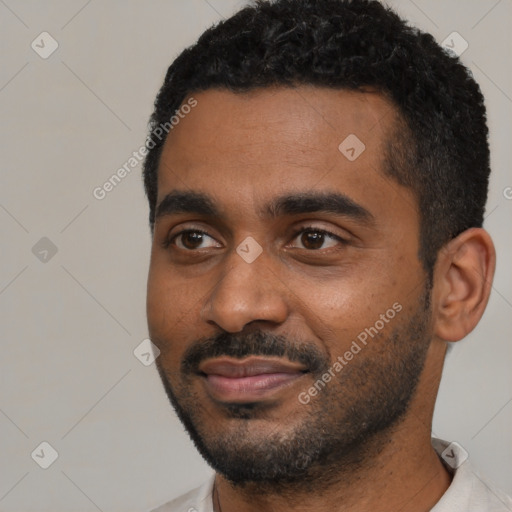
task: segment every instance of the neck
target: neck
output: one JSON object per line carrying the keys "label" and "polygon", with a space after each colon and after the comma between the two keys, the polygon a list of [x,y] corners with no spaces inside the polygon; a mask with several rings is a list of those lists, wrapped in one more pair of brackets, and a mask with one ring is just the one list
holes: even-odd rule
{"label": "neck", "polygon": [[[379,433],[363,447],[364,457],[353,464],[340,464],[339,470],[334,473],[331,467],[323,480],[304,482],[277,489],[253,483],[240,487],[234,486],[221,475],[217,475],[215,480],[214,507],[215,512],[257,512],[277,510],[281,512],[314,510],[318,512],[361,512],[371,510],[382,512],[393,512],[403,510],[410,512],[426,512],[431,510],[450,485],[451,477],[441,462],[431,444],[431,424],[434,405],[443,365],[437,370],[426,367],[412,403],[404,420],[391,431]],[[436,347],[433,343],[432,352],[440,351],[427,357],[427,366],[434,363],[437,355],[444,355],[444,348]]]}

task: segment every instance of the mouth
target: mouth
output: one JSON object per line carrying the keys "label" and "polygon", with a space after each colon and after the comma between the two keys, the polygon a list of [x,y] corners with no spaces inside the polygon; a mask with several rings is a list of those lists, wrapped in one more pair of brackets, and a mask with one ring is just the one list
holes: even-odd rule
{"label": "mouth", "polygon": [[304,366],[290,361],[276,358],[264,358],[252,356],[241,360],[225,357],[207,360],[199,365],[199,374],[203,379],[207,391],[213,399],[221,402],[236,403],[252,403],[275,397],[279,393],[309,372]]}

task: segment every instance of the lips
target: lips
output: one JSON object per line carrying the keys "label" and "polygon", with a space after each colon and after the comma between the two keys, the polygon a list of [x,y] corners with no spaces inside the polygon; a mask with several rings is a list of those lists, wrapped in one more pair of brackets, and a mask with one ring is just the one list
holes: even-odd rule
{"label": "lips", "polygon": [[304,366],[286,360],[256,357],[251,357],[241,360],[224,357],[204,361],[199,366],[199,373],[203,376],[207,391],[214,399],[225,402],[247,403],[273,397],[281,390],[288,386],[294,381],[302,377],[307,370]]}
{"label": "lips", "polygon": [[242,360],[237,360],[229,358],[219,358],[205,361],[199,365],[199,371],[208,375],[218,375],[233,378],[241,378],[264,374],[283,373],[293,373],[302,372],[306,370],[304,366],[281,360],[274,359],[250,357]]}

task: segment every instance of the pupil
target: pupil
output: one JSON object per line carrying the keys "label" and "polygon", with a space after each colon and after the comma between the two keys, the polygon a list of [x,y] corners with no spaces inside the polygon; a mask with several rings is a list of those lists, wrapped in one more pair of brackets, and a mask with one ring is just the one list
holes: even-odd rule
{"label": "pupil", "polygon": [[[203,234],[199,233],[190,232],[185,234],[184,240],[184,244],[187,248],[191,248],[190,246],[191,244],[193,249],[194,247],[195,249],[194,240],[197,246],[201,241],[202,235]],[[192,244],[187,243],[191,240],[192,240]]]}
{"label": "pupil", "polygon": [[[325,236],[321,233],[315,232],[307,232],[303,234],[303,242],[304,246],[312,249],[316,249],[321,247],[323,243],[323,236]],[[308,241],[304,244],[304,240]],[[313,242],[312,244],[309,242]]]}

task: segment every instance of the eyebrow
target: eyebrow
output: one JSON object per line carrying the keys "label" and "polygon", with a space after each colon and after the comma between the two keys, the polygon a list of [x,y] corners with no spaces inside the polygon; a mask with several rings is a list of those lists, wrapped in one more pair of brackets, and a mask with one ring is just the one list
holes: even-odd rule
{"label": "eyebrow", "polygon": [[[307,213],[328,213],[348,217],[369,225],[374,223],[375,219],[371,212],[344,194],[328,192],[304,192],[277,197],[263,207],[260,213],[261,217],[274,218],[286,215],[297,215]],[[156,210],[155,219],[165,216],[187,213],[201,215],[207,217],[224,217],[210,197],[206,194],[194,191],[186,191],[174,190],[166,195],[158,205]]]}

